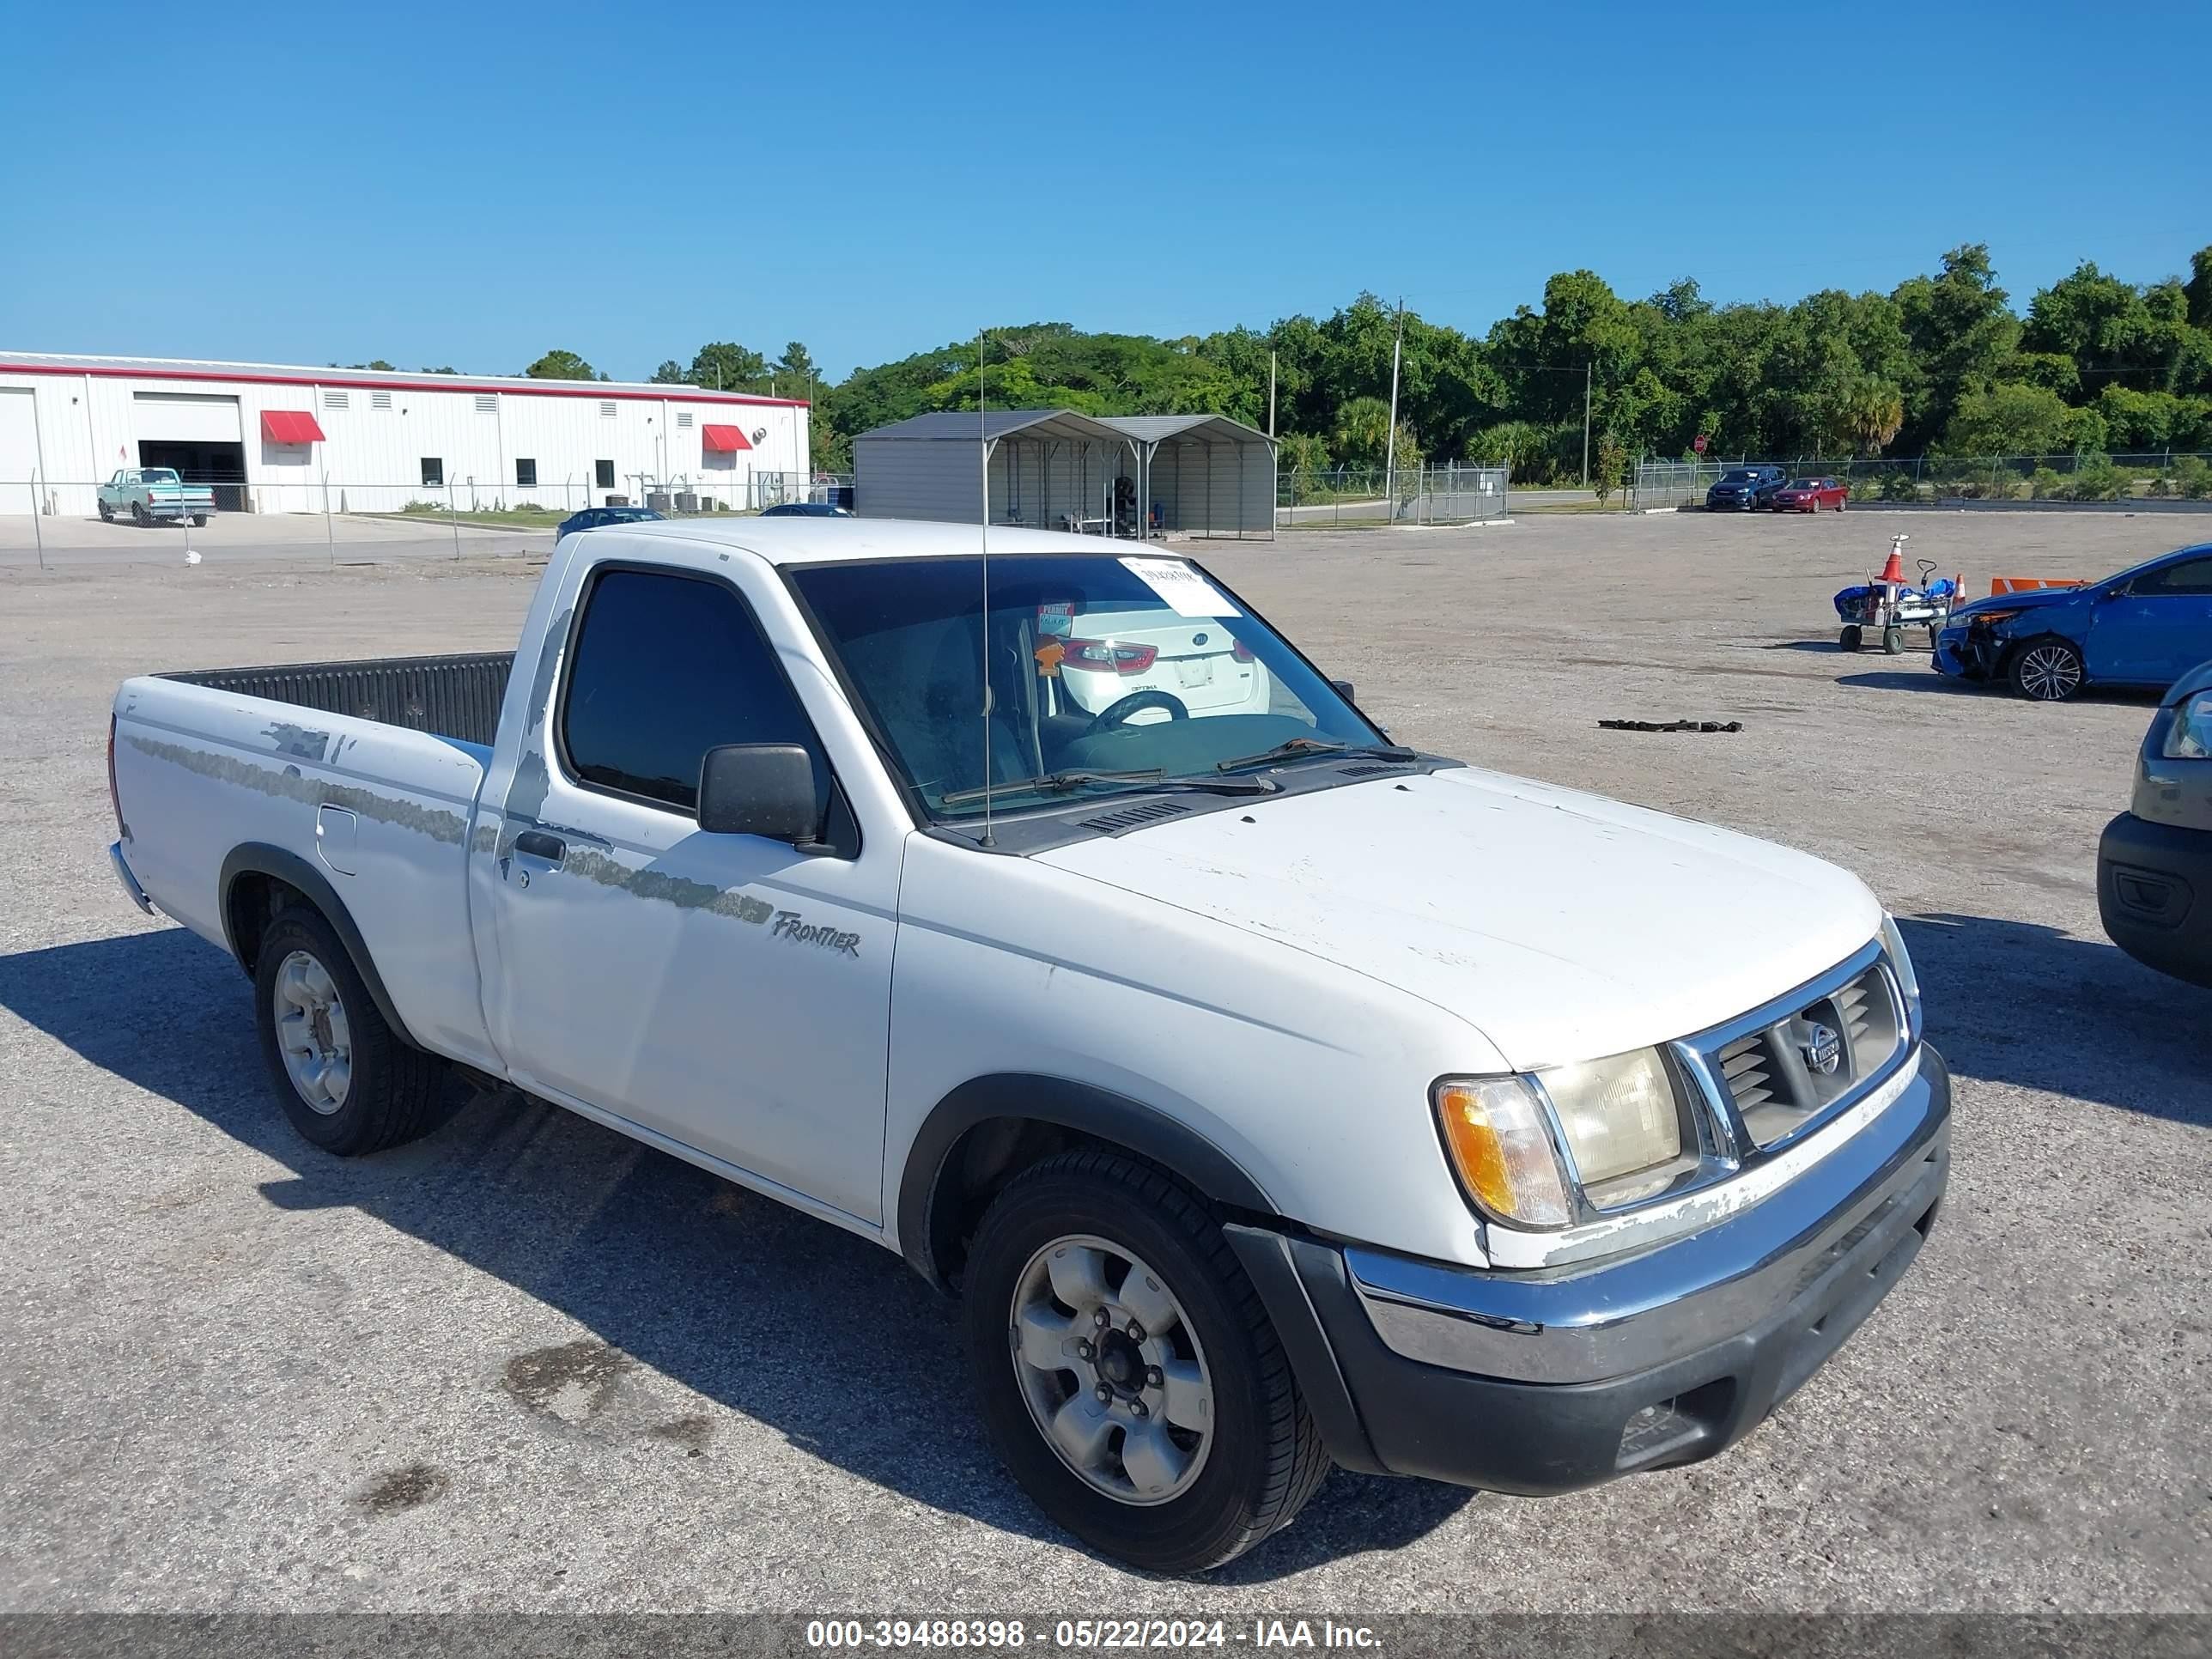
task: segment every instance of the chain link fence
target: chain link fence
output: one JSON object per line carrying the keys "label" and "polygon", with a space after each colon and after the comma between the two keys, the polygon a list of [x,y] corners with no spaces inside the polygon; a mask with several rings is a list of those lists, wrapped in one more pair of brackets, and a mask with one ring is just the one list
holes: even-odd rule
{"label": "chain link fence", "polygon": [[106,480],[0,478],[0,565],[46,568],[178,561],[319,558],[330,564],[425,557],[544,556],[550,552],[562,521],[587,507],[644,506],[668,518],[751,515],[781,504],[811,502],[852,507],[853,482],[850,473],[755,471],[661,479],[641,474],[606,489],[598,479],[502,489],[453,477],[399,483],[330,477],[307,483],[264,483],[186,469],[125,468]]}
{"label": "chain link fence", "polygon": [[1702,505],[1711,487],[1735,467],[1778,465],[1792,477],[1827,477],[1844,483],[1851,501],[1899,505],[1948,501],[2091,503],[2127,501],[2212,501],[2212,454],[2160,452],[2143,453],[1859,459],[1647,461],[1639,464],[1624,505],[1633,511]]}
{"label": "chain link fence", "polygon": [[1279,528],[1461,524],[1502,519],[1508,514],[1508,471],[1503,467],[1457,465],[1397,469],[1395,477],[1382,468],[1341,468],[1322,471],[1288,471],[1279,476],[1276,519]]}

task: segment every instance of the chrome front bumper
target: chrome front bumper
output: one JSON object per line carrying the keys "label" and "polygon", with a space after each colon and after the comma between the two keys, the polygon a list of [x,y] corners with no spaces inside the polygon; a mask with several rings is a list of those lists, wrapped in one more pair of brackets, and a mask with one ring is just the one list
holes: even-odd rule
{"label": "chrome front bumper", "polygon": [[1356,1247],[1341,1253],[1351,1285],[1381,1342],[1402,1358],[1486,1377],[1547,1384],[1595,1382],[1650,1370],[1753,1329],[1802,1298],[1846,1262],[1882,1262],[1933,1214],[1948,1180],[1949,1086],[1942,1057],[1922,1044],[1912,1078],[1888,1108],[1788,1185],[1692,1234],[1623,1258],[1547,1270],[1482,1273]]}

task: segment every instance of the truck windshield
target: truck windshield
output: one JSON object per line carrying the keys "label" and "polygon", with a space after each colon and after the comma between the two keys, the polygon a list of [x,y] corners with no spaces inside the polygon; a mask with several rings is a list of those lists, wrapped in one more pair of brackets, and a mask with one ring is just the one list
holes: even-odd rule
{"label": "truck windshield", "polygon": [[147,469],[142,471],[140,476],[143,483],[148,484],[173,484],[179,483],[178,475],[174,471],[167,469]]}
{"label": "truck windshield", "polygon": [[1273,632],[1183,559],[1155,556],[994,556],[987,630],[980,558],[908,559],[793,567],[788,578],[923,809],[939,820],[981,817],[987,752],[993,803],[1001,811],[1148,787],[1175,778],[1220,781],[1227,773],[1346,748],[1388,748],[1388,741]]}

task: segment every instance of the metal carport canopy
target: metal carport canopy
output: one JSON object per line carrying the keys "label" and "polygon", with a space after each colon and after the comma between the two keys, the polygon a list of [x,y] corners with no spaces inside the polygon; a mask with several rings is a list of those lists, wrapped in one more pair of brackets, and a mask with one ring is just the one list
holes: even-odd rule
{"label": "metal carport canopy", "polygon": [[981,441],[989,446],[1009,436],[1127,444],[1139,436],[1070,410],[990,410],[979,415],[973,411],[945,411],[921,414],[861,434],[866,440]]}
{"label": "metal carport canopy", "polygon": [[[1162,444],[1187,440],[1209,446],[1217,441],[1237,445],[1240,450],[1255,444],[1266,446],[1272,463],[1276,446],[1274,439],[1254,428],[1218,414],[1198,414],[1103,417],[1105,424],[1136,441],[1139,447],[1140,476],[1139,480],[1140,517],[1146,518],[1146,533],[1149,535],[1148,505],[1151,498],[1152,463]],[[1274,501],[1268,501],[1270,539],[1273,535]],[[1240,509],[1238,535],[1244,532]]]}

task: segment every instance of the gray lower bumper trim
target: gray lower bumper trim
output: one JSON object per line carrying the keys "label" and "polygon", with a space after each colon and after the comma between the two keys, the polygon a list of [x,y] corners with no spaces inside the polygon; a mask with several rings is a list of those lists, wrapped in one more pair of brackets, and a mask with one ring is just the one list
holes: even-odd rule
{"label": "gray lower bumper trim", "polygon": [[1941,1196],[1948,1175],[1948,1073],[1932,1048],[1924,1048],[1919,1073],[1888,1110],[1803,1176],[1755,1206],[1683,1239],[1610,1263],[1541,1271],[1485,1273],[1353,1247],[1343,1252],[1353,1287],[1382,1343],[1406,1358],[1489,1377],[1541,1383],[1595,1382],[1653,1368],[1748,1329],[1787,1304],[1808,1283],[1877,1233],[1890,1239],[1921,1220]]}
{"label": "gray lower bumper trim", "polygon": [[155,907],[131,870],[125,857],[121,842],[111,843],[109,853],[114,872],[130,899],[141,911],[149,915],[157,914]]}

